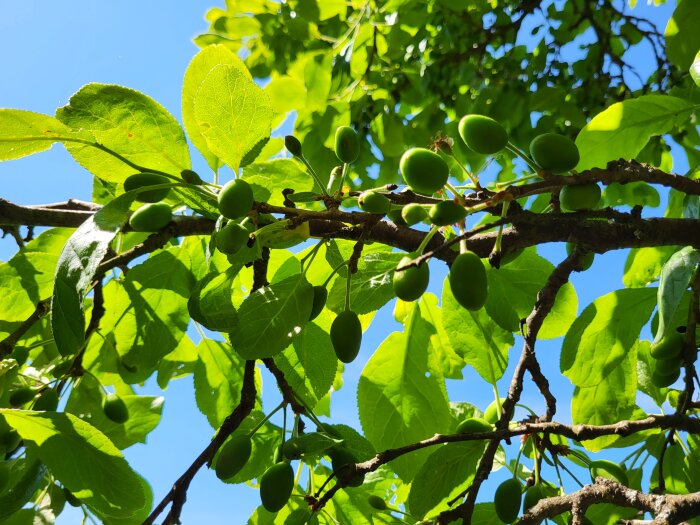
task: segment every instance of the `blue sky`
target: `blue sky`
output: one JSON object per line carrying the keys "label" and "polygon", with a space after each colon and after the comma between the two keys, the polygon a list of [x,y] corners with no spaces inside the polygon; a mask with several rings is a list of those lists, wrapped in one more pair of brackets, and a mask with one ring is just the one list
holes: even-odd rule
{"label": "blue sky", "polygon": [[[52,2],[26,0],[5,4],[0,10],[0,48],[3,52],[0,107],[17,108],[51,114],[85,83],[94,82],[121,84],[142,91],[162,104],[180,120],[180,98],[182,77],[188,63],[197,50],[190,39],[208,28],[203,16],[207,9],[223,2],[192,0],[185,2],[168,2],[161,0],[106,2],[79,0]],[[134,469],[151,482],[157,501],[211,438],[212,430],[194,404],[191,380],[174,381],[165,393],[166,401],[162,424],[150,435],[148,446],[136,445],[125,452]],[[62,147],[57,146],[47,152],[16,161],[0,163],[0,197],[19,203],[34,204],[60,201],[71,197],[90,200],[91,177],[71,159]],[[183,513],[183,523],[243,523],[258,503],[258,492],[244,486],[231,486],[220,483],[211,472],[203,471],[193,481]],[[361,356],[347,368],[345,387],[334,398],[334,421],[356,424],[355,385],[364,364],[372,351],[390,331],[400,328],[391,317],[392,303],[380,312],[365,336]],[[573,276],[581,309],[599,295],[621,287],[625,251],[598,256],[589,272]],[[492,394],[472,371],[465,369],[465,382],[449,386],[453,400],[468,400],[483,408],[492,400]],[[546,370],[554,377],[554,386],[560,400],[566,400],[572,388],[558,377],[558,351],[561,340],[544,342],[537,349]],[[654,9],[641,1],[634,14],[653,17],[663,29],[675,2]],[[434,263],[431,267],[431,292],[439,293],[445,273],[445,265]],[[541,248],[540,253],[555,262],[564,256],[562,245],[549,245]],[[543,408],[539,396],[529,384],[524,393],[524,402],[536,409]],[[7,260],[17,247],[10,238],[0,240],[0,260]],[[266,398],[268,409],[277,404],[277,394],[272,383],[268,382]],[[521,344],[518,340],[511,354],[511,366],[507,372],[500,392],[504,391]],[[58,524],[77,523],[79,514],[73,511],[59,518]],[[206,174],[205,164],[193,148],[195,168]],[[567,403],[560,402],[559,418],[569,419]],[[637,55],[640,66],[648,67],[651,61]],[[675,168],[680,174],[684,171],[682,162]],[[155,391],[150,385],[141,392],[150,393]],[[481,384],[477,390],[468,385]]]}

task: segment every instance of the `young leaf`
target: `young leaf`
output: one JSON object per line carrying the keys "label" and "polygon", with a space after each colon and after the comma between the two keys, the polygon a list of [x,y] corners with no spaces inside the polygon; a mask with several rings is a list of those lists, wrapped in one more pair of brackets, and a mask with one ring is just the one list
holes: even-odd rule
{"label": "young leaf", "polygon": [[671,256],[662,268],[657,297],[659,318],[657,331],[653,342],[659,342],[663,337],[667,329],[672,329],[676,327],[669,327],[669,322],[673,317],[688,287],[693,273],[700,259],[700,252],[692,247],[688,246],[678,251]]}

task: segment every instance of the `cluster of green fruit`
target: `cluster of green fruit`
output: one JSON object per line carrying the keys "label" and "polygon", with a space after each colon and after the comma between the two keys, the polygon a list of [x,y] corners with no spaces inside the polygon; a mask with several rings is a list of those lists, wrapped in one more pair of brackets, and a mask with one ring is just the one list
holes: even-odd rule
{"label": "cluster of green fruit", "polygon": [[682,363],[682,355],[684,346],[685,332],[685,328],[683,327],[678,330],[672,330],[661,339],[658,343],[652,344],[650,351],[653,361],[653,368],[651,378],[652,383],[656,386],[660,388],[668,387],[678,380]]}
{"label": "cluster of green fruit", "polygon": [[170,206],[162,201],[169,195],[169,188],[144,189],[152,186],[157,186],[170,183],[170,179],[160,174],[148,172],[142,172],[127,177],[124,182],[124,190],[128,192],[133,190],[142,189],[134,199],[144,204],[132,213],[129,220],[129,224],[134,231],[145,232],[155,232],[165,227],[172,219],[172,212]]}

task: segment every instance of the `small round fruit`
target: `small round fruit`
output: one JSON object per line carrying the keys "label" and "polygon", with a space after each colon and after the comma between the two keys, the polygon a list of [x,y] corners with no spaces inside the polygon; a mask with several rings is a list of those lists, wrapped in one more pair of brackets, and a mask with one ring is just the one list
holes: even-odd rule
{"label": "small round fruit", "polygon": [[545,491],[545,487],[542,483],[538,483],[531,486],[525,491],[523,498],[523,513],[527,513],[533,507],[542,499],[547,497]]}
{"label": "small round fruit", "polygon": [[234,179],[224,185],[218,195],[218,205],[221,215],[229,219],[236,219],[244,216],[251,210],[254,200],[252,188],[248,183],[241,179]]}
{"label": "small round fruit", "polygon": [[575,168],[580,159],[579,151],[575,143],[567,137],[553,133],[545,133],[534,138],[530,144],[530,153],[533,159],[543,170],[557,174],[566,172]]}
{"label": "small round fruit", "polygon": [[368,496],[367,500],[370,506],[377,510],[386,510],[388,507],[386,501],[382,498],[378,496],[373,494],[373,495]]}
{"label": "small round fruit", "polygon": [[[580,266],[582,271],[589,269],[593,262],[595,254],[591,251],[587,251],[583,256],[580,262]],[[568,256],[573,252],[575,245],[574,243],[566,242],[566,250]]]}
{"label": "small round fruit", "polygon": [[404,220],[409,227],[423,221],[428,217],[428,213],[425,207],[417,203],[412,203],[407,205],[402,208],[401,214]]}
{"label": "small round fruit", "polygon": [[[338,447],[331,450],[329,454],[333,470],[339,478],[342,478],[344,473],[344,467],[350,464],[358,463],[358,459],[353,452],[346,448],[342,447]],[[361,486],[364,482],[364,474],[359,473],[352,476],[348,482],[348,486],[355,487]]]}
{"label": "small round fruit", "polygon": [[74,507],[80,507],[82,504],[80,500],[68,489],[64,487],[63,490],[64,496],[66,500],[66,502],[70,505]]}
{"label": "small round fruit", "polygon": [[464,207],[453,201],[448,200],[435,203],[429,210],[428,215],[432,224],[439,226],[445,226],[456,223],[466,218],[467,212]]}
{"label": "small round fruit", "polygon": [[309,321],[313,320],[319,315],[326,305],[328,294],[327,287],[319,285],[313,287],[313,302],[310,316]]}
{"label": "small round fruit", "polygon": [[35,392],[32,388],[28,387],[20,387],[10,392],[8,400],[11,407],[16,408],[20,407],[28,403],[35,398]]}
{"label": "small round fruit", "polygon": [[476,114],[463,116],[458,125],[459,134],[466,145],[474,152],[484,155],[490,155],[496,153],[506,147],[508,140],[508,135],[504,127],[497,121],[489,117]]}
{"label": "small round fruit", "polygon": [[105,416],[114,422],[120,424],[125,423],[129,418],[128,408],[123,400],[117,394],[109,393],[104,397],[102,406]]}
{"label": "small round fruit", "polygon": [[56,411],[59,403],[59,394],[54,388],[50,388],[43,391],[38,397],[35,402],[33,406],[33,410],[40,411]]}
{"label": "small round fruit", "polygon": [[679,368],[667,374],[660,373],[657,369],[653,371],[651,377],[651,381],[656,387],[661,388],[669,387],[670,386],[677,381],[680,376],[680,366]]}
{"label": "small round fruit", "polygon": [[222,480],[230,479],[244,467],[250,458],[252,451],[252,439],[247,435],[236,435],[226,442],[219,453],[215,468],[216,476]]}
{"label": "small round fruit", "polygon": [[650,349],[651,356],[657,359],[669,359],[680,358],[683,348],[685,335],[675,330],[671,330],[657,343],[652,345]]}
{"label": "small round fruit", "polygon": [[402,208],[394,208],[396,209],[391,209],[386,214],[388,218],[398,226],[408,226],[408,225],[402,216]]}
{"label": "small round fruit", "polygon": [[263,507],[269,512],[276,513],[284,507],[291,496],[294,486],[294,472],[292,466],[286,462],[282,462],[271,466],[264,472],[260,479],[260,496]]}
{"label": "small round fruit", "polygon": [[467,434],[485,432],[489,432],[493,431],[493,425],[483,418],[473,417],[472,418],[468,418],[459,423],[456,432],[459,434]]}
{"label": "small round fruit", "polygon": [[21,366],[25,364],[27,360],[29,355],[29,351],[26,347],[22,346],[15,346],[10,356],[12,358]]}
{"label": "small round fruit", "polygon": [[601,477],[613,480],[627,486],[629,483],[627,475],[623,468],[618,465],[618,464],[608,460],[601,459],[592,461],[589,464],[589,469],[592,481],[595,482],[596,477]]}
{"label": "small round fruit", "polygon": [[145,232],[155,232],[160,230],[172,221],[172,214],[170,206],[164,203],[148,203],[135,210],[129,219],[129,224],[134,231]]}
{"label": "small round fruit", "polygon": [[460,305],[469,310],[477,310],[483,307],[486,301],[488,290],[486,271],[481,259],[474,252],[466,251],[457,256],[452,264],[448,277],[452,294]]}
{"label": "small round fruit", "polygon": [[360,152],[360,141],[356,132],[350,126],[342,126],[337,128],[335,136],[335,153],[337,157],[341,162],[349,164],[356,161]]}
{"label": "small round fruit", "polygon": [[16,430],[11,429],[8,431],[6,431],[0,434],[0,457],[15,450],[19,445],[22,439]]}
{"label": "small round fruit", "polygon": [[402,156],[400,160],[400,169],[403,178],[407,185],[415,192],[421,194],[430,195],[443,188],[447,181],[449,176],[449,168],[446,162],[437,154],[425,148],[413,148],[406,151]]}
{"label": "small round fruit", "polygon": [[588,210],[596,208],[601,198],[601,190],[597,183],[588,183],[584,184],[572,185],[562,187],[559,194],[560,205],[564,210],[573,211]]}
{"label": "small round fruit", "polygon": [[333,347],[338,359],[344,363],[350,363],[357,357],[360,348],[362,335],[362,327],[357,314],[349,310],[346,310],[337,315],[331,326],[330,335]]}
{"label": "small round fruit", "polygon": [[[393,289],[396,296],[402,300],[407,302],[414,301],[421,297],[427,288],[429,281],[429,267],[426,261],[418,266],[411,267],[405,270],[393,272]],[[398,267],[411,263],[413,259],[408,256],[404,256],[400,261]]]}
{"label": "small round fruit", "polygon": [[203,181],[199,175],[195,171],[188,169],[183,169],[180,174],[183,181],[189,184],[195,185],[199,185],[203,184]]}
{"label": "small round fruit", "polygon": [[391,202],[387,197],[380,193],[372,191],[366,191],[361,193],[358,199],[358,206],[365,212],[377,214],[387,214],[391,208]]}
{"label": "small round fruit", "polygon": [[[137,173],[126,178],[124,182],[124,190],[129,191],[150,186],[170,183],[172,181],[165,176],[154,173]],[[153,203],[158,202],[166,198],[170,190],[169,188],[163,188],[146,191],[142,191],[138,193],[135,199],[140,202]]]}
{"label": "small round fruit", "polygon": [[249,237],[249,231],[241,224],[234,222],[230,222],[216,233],[214,238],[217,249],[223,253],[228,254],[234,254],[247,244]]}
{"label": "small round fruit", "polygon": [[298,157],[302,157],[302,145],[300,141],[296,137],[292,135],[288,135],[284,137],[285,148],[294,156]]}
{"label": "small round fruit", "polygon": [[514,478],[510,478],[499,485],[495,491],[494,498],[495,511],[499,519],[505,523],[513,523],[517,518],[521,507],[522,489],[520,482]]}

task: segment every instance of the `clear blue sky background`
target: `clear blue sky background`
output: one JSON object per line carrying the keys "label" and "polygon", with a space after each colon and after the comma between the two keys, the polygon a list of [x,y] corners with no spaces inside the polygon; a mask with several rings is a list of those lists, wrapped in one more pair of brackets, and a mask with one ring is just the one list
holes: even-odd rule
{"label": "clear blue sky background", "polygon": [[[6,3],[0,9],[0,47],[3,56],[0,86],[0,107],[17,108],[50,114],[67,103],[70,95],[89,82],[115,83],[135,88],[156,99],[180,120],[181,80],[188,62],[197,51],[190,39],[208,28],[203,16],[207,8],[224,3],[216,0],[192,0],[185,2],[167,2],[163,0],[126,0],[118,3],[83,0],[60,2],[26,1]],[[195,405],[191,378],[173,382],[164,394],[166,399],[162,423],[149,437],[148,446],[137,445],[124,452],[134,468],[151,482],[157,502],[210,439],[213,432]],[[16,161],[0,163],[0,197],[22,204],[35,204],[60,201],[71,197],[90,200],[91,176],[75,163],[62,147],[56,146],[50,151]],[[182,518],[186,524],[243,523],[258,504],[258,492],[245,486],[223,485],[208,471],[201,471],[192,484]],[[334,396],[333,420],[359,426],[355,406],[355,385],[366,359],[390,330],[400,329],[391,316],[392,303],[381,311],[364,337],[362,354],[354,363],[347,367],[345,387]],[[579,309],[583,308],[596,297],[622,286],[622,271],[626,252],[599,255],[590,271],[573,277],[579,297]],[[470,401],[483,409],[493,398],[489,388],[469,369],[465,369],[465,381],[449,385],[452,400]],[[559,377],[558,352],[561,340],[542,343],[537,350],[560,400],[571,396],[571,386]],[[634,14],[654,19],[662,30],[675,5],[673,1],[655,8],[640,0]],[[433,263],[431,290],[438,295],[445,272],[444,265]],[[522,401],[536,409],[544,408],[538,393],[528,384]],[[555,262],[564,256],[562,245],[543,246],[540,253]],[[17,248],[11,238],[0,240],[0,260],[7,260]],[[511,367],[506,372],[500,390],[504,393],[521,346],[517,340],[511,355]],[[72,509],[59,519],[58,524],[79,524],[80,513]],[[265,398],[268,410],[277,403],[276,391],[269,381]],[[652,61],[641,55],[633,58],[647,75]],[[206,174],[207,170],[199,154],[193,149],[195,168]],[[569,420],[569,406],[560,401],[558,419]],[[141,393],[156,393],[157,389],[148,384]],[[686,169],[684,160],[676,165],[676,173]],[[496,481],[503,479],[505,474],[496,474]]]}

